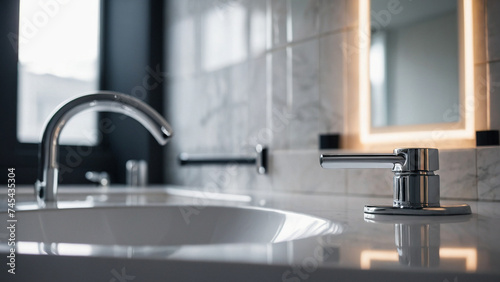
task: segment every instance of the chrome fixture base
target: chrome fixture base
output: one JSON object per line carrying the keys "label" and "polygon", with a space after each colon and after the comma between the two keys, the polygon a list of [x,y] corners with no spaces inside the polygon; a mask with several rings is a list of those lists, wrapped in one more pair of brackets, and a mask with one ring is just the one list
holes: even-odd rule
{"label": "chrome fixture base", "polygon": [[389,215],[412,215],[423,216],[458,215],[466,215],[471,214],[471,210],[469,205],[465,204],[458,204],[454,205],[444,205],[433,207],[409,208],[404,208],[389,206],[379,206],[365,205],[364,209],[364,213],[370,214]]}
{"label": "chrome fixture base", "polygon": [[363,211],[367,214],[394,215],[464,215],[471,214],[471,209],[467,204],[449,205],[440,205],[440,176],[434,173],[439,169],[439,158],[437,149],[427,148],[400,148],[394,150],[394,154],[340,155],[321,155],[320,159],[320,163],[323,168],[391,168],[394,173],[393,182],[393,206],[376,206],[366,205]]}

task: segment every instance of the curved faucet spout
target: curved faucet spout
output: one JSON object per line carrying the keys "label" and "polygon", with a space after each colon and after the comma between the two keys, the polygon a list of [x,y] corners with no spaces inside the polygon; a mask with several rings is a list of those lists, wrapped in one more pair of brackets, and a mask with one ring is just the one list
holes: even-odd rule
{"label": "curved faucet spout", "polygon": [[59,138],[62,130],[69,120],[74,116],[82,112],[95,111],[110,112],[121,113],[135,119],[147,129],[161,145],[165,145],[172,136],[173,132],[170,126],[164,118],[148,105],[141,101],[133,97],[116,92],[106,91],[101,91],[94,94],[81,96],[68,101],[62,104],[51,116],[45,127],[39,149],[39,164],[38,179],[35,185],[36,194],[39,204],[43,205],[47,202],[56,201],[57,196],[58,174],[58,148]]}

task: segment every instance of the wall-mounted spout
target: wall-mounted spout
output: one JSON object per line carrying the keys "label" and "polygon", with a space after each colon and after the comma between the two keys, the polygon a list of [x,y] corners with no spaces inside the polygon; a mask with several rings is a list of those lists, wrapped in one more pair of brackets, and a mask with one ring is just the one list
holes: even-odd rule
{"label": "wall-mounted spout", "polygon": [[173,132],[170,126],[164,118],[148,105],[137,99],[127,95],[115,92],[105,91],[101,91],[96,93],[75,98],[62,104],[51,116],[45,127],[39,149],[39,166],[38,179],[35,184],[35,190],[38,201],[42,206],[47,202],[56,201],[57,197],[58,177],[58,144],[60,135],[62,130],[69,120],[78,113],[91,111],[102,112],[113,112],[123,114],[135,119],[140,123],[153,135],[160,145],[165,145],[172,136]]}
{"label": "wall-mounted spout", "polygon": [[187,153],[181,153],[179,156],[179,163],[181,166],[190,165],[225,165],[229,164],[250,165],[256,165],[257,173],[263,175],[268,173],[268,148],[258,144],[255,148],[256,156],[242,156],[238,157],[232,156],[211,156],[195,155],[191,155]]}

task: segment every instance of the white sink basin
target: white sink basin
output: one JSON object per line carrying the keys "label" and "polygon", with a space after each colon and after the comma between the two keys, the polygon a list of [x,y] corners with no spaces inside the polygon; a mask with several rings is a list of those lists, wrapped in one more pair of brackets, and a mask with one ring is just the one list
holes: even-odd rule
{"label": "white sink basin", "polygon": [[[16,213],[17,222],[16,235],[17,241],[28,242],[139,246],[164,246],[253,243],[276,243],[329,234],[338,226],[327,220],[302,214],[266,209],[247,207],[227,207],[211,206],[201,207],[179,206],[137,206],[133,207],[107,207],[53,210],[20,211]],[[0,232],[0,241],[5,241],[8,237],[7,231],[4,227]],[[5,212],[0,215],[4,222],[8,219]]]}
{"label": "white sink basin", "polygon": [[[92,206],[100,203],[91,200],[82,202],[80,195],[77,202],[58,202],[59,209],[33,210],[33,202],[17,203],[15,237],[15,268],[17,281],[66,281],[70,276],[72,281],[156,281],[244,281],[240,277],[255,274],[269,276],[261,271],[255,271],[255,264],[273,264],[272,275],[280,277],[288,264],[300,264],[304,259],[304,250],[308,256],[334,256],[336,247],[329,247],[333,239],[343,232],[342,226],[335,222],[303,214],[256,207],[241,206],[243,201],[225,201],[214,194],[213,200],[203,199],[205,206],[197,206],[190,203],[200,203],[200,198],[177,196],[158,192],[138,194],[109,193],[92,196],[94,200],[101,195],[106,197],[104,204],[117,203],[112,206]],[[6,228],[0,228],[0,255],[5,258],[13,252],[7,242],[13,234]],[[0,281],[11,281],[13,275],[4,270],[0,274]],[[0,221],[8,222],[8,213],[0,212]]]}

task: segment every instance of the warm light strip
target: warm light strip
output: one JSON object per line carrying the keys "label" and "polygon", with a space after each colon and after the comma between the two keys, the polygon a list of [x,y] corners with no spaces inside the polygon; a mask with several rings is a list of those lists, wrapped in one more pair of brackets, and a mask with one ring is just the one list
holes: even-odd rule
{"label": "warm light strip", "polygon": [[359,3],[359,35],[358,39],[359,57],[359,103],[360,135],[361,143],[368,143],[368,136],[370,129],[370,87],[369,68],[370,37],[370,1],[360,0]]}
{"label": "warm light strip", "polygon": [[463,9],[464,49],[464,74],[465,108],[466,127],[465,130],[469,135],[474,136],[475,118],[474,109],[475,111],[474,84],[474,55],[473,24],[473,0],[463,0]]}
{"label": "warm light strip", "polygon": [[466,271],[469,272],[473,272],[477,270],[477,250],[473,248],[440,248],[439,253],[441,259],[445,258],[458,259],[465,259],[465,263]]}
{"label": "warm light strip", "polygon": [[474,67],[473,56],[474,52],[473,43],[473,15],[472,0],[463,0],[463,10],[464,66],[464,85],[465,129],[448,130],[437,128],[435,130],[406,132],[402,135],[400,132],[374,133],[370,133],[370,100],[369,57],[370,45],[369,40],[370,20],[370,1],[359,0],[359,7],[359,105],[360,143],[365,144],[385,143],[396,140],[400,142],[408,142],[417,140],[454,139],[470,139],[474,138],[475,119],[474,82]]}
{"label": "warm light strip", "polygon": [[360,263],[361,269],[370,269],[371,267],[371,261],[380,261],[397,262],[399,261],[399,257],[397,252],[395,251],[383,251],[369,250],[365,250],[361,252],[360,259]]}

